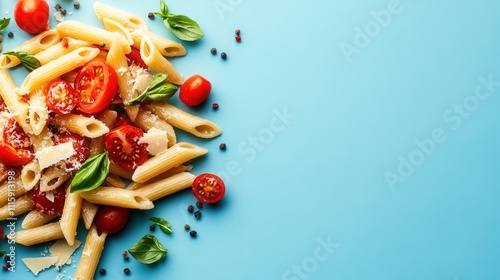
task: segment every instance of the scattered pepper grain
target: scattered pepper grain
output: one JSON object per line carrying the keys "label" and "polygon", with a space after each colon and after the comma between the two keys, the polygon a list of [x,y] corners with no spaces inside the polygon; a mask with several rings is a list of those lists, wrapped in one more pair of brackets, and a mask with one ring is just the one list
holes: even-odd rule
{"label": "scattered pepper grain", "polygon": [[196,206],[198,209],[202,209],[203,207],[203,203],[199,201],[196,202]]}
{"label": "scattered pepper grain", "polygon": [[189,213],[193,213],[194,209],[193,205],[189,205],[187,209],[187,210]]}
{"label": "scattered pepper grain", "polygon": [[149,229],[151,230],[149,231],[155,231],[155,226],[154,225],[150,225]]}
{"label": "scattered pepper grain", "polygon": [[62,8],[61,7],[60,12],[62,15],[66,15],[67,12],[66,9]]}
{"label": "scattered pepper grain", "polygon": [[107,45],[103,42],[100,42],[99,45],[101,48],[105,48],[106,46]]}
{"label": "scattered pepper grain", "polygon": [[201,215],[202,216],[200,211],[195,211],[194,213],[194,217],[197,219],[201,219]]}
{"label": "scattered pepper grain", "polygon": [[156,17],[155,16],[154,13],[150,12],[148,14],[148,18],[152,20]]}
{"label": "scattered pepper grain", "polygon": [[225,150],[227,147],[225,143],[221,143],[219,146],[220,150]]}
{"label": "scattered pepper grain", "polygon": [[213,103],[212,106],[212,108],[216,110],[217,109],[219,108],[219,104],[217,103]]}
{"label": "scattered pepper grain", "polygon": [[235,29],[235,35],[239,36],[241,32],[240,29]]}
{"label": "scattered pepper grain", "polygon": [[237,41],[238,43],[241,42],[241,36],[237,35],[239,36],[235,36],[236,43]]}
{"label": "scattered pepper grain", "polygon": [[190,228],[189,224],[185,224],[184,227],[185,230],[189,230]]}
{"label": "scattered pepper grain", "polygon": [[5,261],[6,262],[12,261],[11,260],[11,256],[7,255],[6,255],[4,259]]}
{"label": "scattered pepper grain", "polygon": [[8,35],[9,38],[13,38],[14,37],[14,33],[13,32],[9,32]]}
{"label": "scattered pepper grain", "polygon": [[62,8],[60,4],[56,4],[54,8],[58,11],[62,9],[60,8]]}
{"label": "scattered pepper grain", "polygon": [[128,275],[129,273],[130,275],[130,269],[129,268],[125,268],[124,271],[124,273]]}
{"label": "scattered pepper grain", "polygon": [[224,52],[221,53],[221,58],[225,60],[226,58],[227,60],[227,54]]}
{"label": "scattered pepper grain", "polygon": [[106,270],[102,268],[99,270],[100,275],[101,274],[102,275],[106,274]]}
{"label": "scattered pepper grain", "polygon": [[78,1],[74,3],[74,7],[75,9],[79,9],[80,7],[80,1],[79,3]]}
{"label": "scattered pepper grain", "polygon": [[217,53],[217,49],[215,48],[211,48],[210,52],[214,55]]}
{"label": "scattered pepper grain", "polygon": [[189,233],[191,237],[196,237],[197,233],[196,230],[191,230],[193,231],[189,231],[191,232]]}

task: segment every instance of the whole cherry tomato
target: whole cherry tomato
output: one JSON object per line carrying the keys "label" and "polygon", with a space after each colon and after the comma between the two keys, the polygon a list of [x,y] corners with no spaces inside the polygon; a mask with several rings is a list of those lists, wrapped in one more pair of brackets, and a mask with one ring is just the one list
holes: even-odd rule
{"label": "whole cherry tomato", "polygon": [[130,212],[128,208],[124,208],[120,207],[105,205],[107,206],[101,206],[98,211],[95,217],[94,221],[98,230],[98,231],[111,234],[119,232],[128,223],[129,217]]}
{"label": "whole cherry tomato", "polygon": [[31,34],[36,34],[49,29],[49,8],[48,3],[44,0],[19,0],[16,5],[14,11],[14,18],[18,26],[24,31]]}
{"label": "whole cherry tomato", "polygon": [[211,91],[211,84],[208,80],[203,77],[199,75],[193,75],[186,80],[181,86],[179,92],[179,97],[184,104],[188,106],[197,106],[204,102],[208,97]]}

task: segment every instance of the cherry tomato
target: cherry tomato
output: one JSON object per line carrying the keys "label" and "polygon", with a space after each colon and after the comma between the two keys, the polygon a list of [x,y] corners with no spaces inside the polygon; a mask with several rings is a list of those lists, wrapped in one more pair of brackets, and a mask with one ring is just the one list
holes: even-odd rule
{"label": "cherry tomato", "polygon": [[195,197],[200,201],[204,203],[215,203],[220,201],[223,197],[225,193],[225,185],[222,179],[216,175],[208,173],[203,173],[205,174],[201,174],[194,179],[192,186],[192,190]]}
{"label": "cherry tomato", "polygon": [[50,28],[49,21],[49,8],[48,3],[44,0],[19,0],[16,5],[14,11],[14,17],[17,24],[22,30],[28,33],[32,34],[36,34],[49,29]]}
{"label": "cherry tomato", "polygon": [[42,212],[49,215],[61,214],[64,207],[66,192],[64,186],[60,186],[55,189],[51,191],[45,192],[41,192],[38,186],[33,190],[33,202],[35,207]]}
{"label": "cherry tomato", "polygon": [[146,69],[148,69],[148,67],[146,63],[143,60],[138,49],[134,48],[132,48],[132,51],[128,54],[126,54],[128,65],[135,64],[140,67]]}
{"label": "cherry tomato", "polygon": [[4,127],[3,136],[0,142],[0,162],[6,165],[11,166],[19,166],[27,163],[34,158],[33,148],[29,138],[14,118],[10,118],[7,122],[6,126]]}
{"label": "cherry tomato", "polygon": [[114,124],[113,127],[118,127],[122,125],[129,125],[131,124],[131,120],[129,118],[126,114],[118,113]]}
{"label": "cherry tomato", "polygon": [[96,225],[98,231],[111,234],[116,233],[123,229],[128,222],[129,218],[130,211],[128,208],[124,208],[112,206],[105,205],[100,207],[95,217],[94,221]]}
{"label": "cherry tomato", "polygon": [[126,170],[134,170],[146,161],[148,157],[147,144],[144,143],[140,144],[138,143],[143,134],[142,129],[129,125],[122,125],[111,130],[104,138],[105,147],[108,151],[110,160]]}
{"label": "cherry tomato", "polygon": [[63,132],[55,135],[55,143],[60,144],[64,143],[71,142],[75,151],[75,154],[69,158],[65,160],[66,166],[66,171],[71,172],[77,171],[83,163],[87,160],[90,155],[90,140],[87,138],[75,133],[69,132]]}
{"label": "cherry tomato", "polygon": [[58,79],[51,82],[48,87],[45,93],[46,98],[48,107],[53,111],[58,114],[67,114],[71,112],[75,107],[78,99],[77,94],[70,83],[64,80]]}
{"label": "cherry tomato", "polygon": [[5,233],[4,234],[4,230],[0,224],[0,240],[3,238]]}
{"label": "cherry tomato", "polygon": [[204,102],[208,97],[211,91],[211,83],[203,77],[199,75],[193,75],[186,80],[181,86],[179,92],[179,96],[181,100],[185,105],[190,106],[197,106]]}
{"label": "cherry tomato", "polygon": [[116,74],[114,70],[103,58],[97,57],[84,65],[75,78],[74,86],[79,98],[77,106],[83,113],[93,114],[97,113],[107,108],[111,103],[116,95],[118,87],[118,83]]}

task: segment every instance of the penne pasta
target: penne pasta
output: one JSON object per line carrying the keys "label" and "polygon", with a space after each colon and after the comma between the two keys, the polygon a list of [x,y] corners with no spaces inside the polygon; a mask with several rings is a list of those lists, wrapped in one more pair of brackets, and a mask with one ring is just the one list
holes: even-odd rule
{"label": "penne pasta", "polygon": [[138,112],[137,116],[135,120],[133,120],[134,125],[146,131],[150,130],[152,128],[156,128],[167,132],[168,143],[168,147],[173,146],[177,141],[175,132],[172,126],[167,122],[161,119],[150,111],[143,107],[141,107]]}
{"label": "penne pasta", "polygon": [[138,16],[105,4],[101,2],[96,2],[93,7],[95,13],[100,22],[104,24],[104,19],[106,18],[110,19],[119,23],[129,30],[140,29],[145,29],[147,28],[146,24],[141,17]]}
{"label": "penne pasta", "polygon": [[45,192],[53,190],[60,186],[71,178],[71,174],[67,172],[61,166],[57,165],[52,165],[44,170],[41,175],[39,187],[40,187],[40,191]]}
{"label": "penne pasta", "polygon": [[49,115],[48,109],[44,92],[46,87],[42,87],[35,90],[31,92],[30,97],[29,116],[29,122],[33,135],[39,135],[43,130],[46,126]]}
{"label": "penne pasta", "polygon": [[57,218],[58,216],[57,214],[51,215],[46,214],[37,209],[34,209],[27,213],[27,214],[24,218],[22,223],[21,226],[23,229],[29,229],[38,227],[42,226],[51,221]]}
{"label": "penne pasta", "polygon": [[41,172],[40,167],[37,160],[33,160],[23,166],[20,177],[23,187],[26,191],[29,191],[33,189],[39,182],[41,178]]}
{"label": "penne pasta", "polygon": [[81,257],[78,263],[78,265],[73,279],[78,280],[83,280],[94,279],[94,275],[102,253],[107,235],[106,233],[99,233],[94,225],[92,226],[88,232],[85,242]]}
{"label": "penne pasta", "polygon": [[82,115],[70,114],[64,115],[58,115],[53,118],[51,124],[66,128],[68,131],[76,133],[83,136],[91,138],[95,138],[103,135],[110,131],[109,129],[104,123],[93,117],[87,117]]}
{"label": "penne pasta", "polygon": [[20,197],[21,196],[27,193],[26,189],[23,186],[21,182],[18,177],[15,177],[14,183],[12,186],[12,183],[8,181],[5,181],[0,184],[0,207],[7,205],[8,205],[8,202],[13,202],[13,199],[11,194],[9,197],[9,192],[14,193],[14,198]]}
{"label": "penne pasta", "polygon": [[196,176],[188,172],[182,172],[175,174],[170,177],[163,179],[148,184],[140,185],[139,192],[147,198],[152,201],[154,201],[172,194],[187,188],[191,187],[194,180]]}
{"label": "penne pasta", "polygon": [[16,198],[14,201],[10,201],[6,204],[1,207],[0,208],[0,221],[6,220],[10,218],[16,217],[25,213],[29,211],[33,208],[33,204],[32,195],[28,193]]}
{"label": "penne pasta", "polygon": [[64,37],[60,42],[48,48],[42,50],[34,55],[36,59],[37,58],[41,65],[45,65],[51,61],[69,53],[69,52],[73,51],[78,48],[83,47],[92,47],[92,44],[86,41],[78,40],[68,37]]}
{"label": "penne pasta", "polygon": [[[129,31],[121,24],[120,23],[109,18],[104,18],[102,22],[103,23],[106,30],[115,33],[119,35],[120,37],[119,39],[124,41],[126,44],[123,45],[126,54],[130,53],[131,49],[130,47],[134,42]],[[113,42],[116,42],[116,38],[115,41]]]}
{"label": "penne pasta", "polygon": [[105,205],[116,206],[126,208],[145,210],[151,209],[154,207],[152,202],[138,192],[130,190],[112,187],[102,186],[90,191],[85,192],[81,192],[80,195],[86,200],[93,203],[101,205]]}
{"label": "penne pasta", "polygon": [[174,84],[181,85],[183,81],[182,77],[173,66],[156,48],[149,37],[146,34],[142,39],[140,47],[140,53],[143,60],[154,72],[159,73],[164,73],[167,75],[166,80],[167,81]]}
{"label": "penne pasta", "polygon": [[17,112],[13,116],[19,124],[23,129],[25,133],[31,132],[31,127],[28,122],[28,118],[29,106],[25,101],[21,101],[21,97],[17,93],[17,88],[9,73],[1,68],[0,70],[0,95],[10,112]]}
{"label": "penne pasta", "polygon": [[122,168],[116,164],[112,162],[111,161],[109,166],[110,168],[109,172],[111,174],[119,176],[125,179],[131,180],[132,178],[132,171],[128,170],[126,170]]}
{"label": "penne pasta", "polygon": [[71,246],[75,243],[76,232],[81,211],[82,205],[82,200],[81,196],[77,193],[71,193],[68,188],[66,191],[66,196],[63,210],[60,221],[61,230],[62,230],[64,237],[69,245]]}
{"label": "penne pasta", "polygon": [[89,229],[92,225],[92,223],[99,207],[99,206],[86,200],[82,200],[81,216],[83,221],[86,229]]}
{"label": "penne pasta", "polygon": [[148,30],[138,29],[131,31],[131,35],[134,42],[133,46],[138,49],[140,49],[142,38],[147,35],[150,38],[151,42],[160,53],[163,57],[175,57],[184,56],[186,53],[186,49],[181,44],[167,38],[161,36]]}
{"label": "penne pasta", "polygon": [[133,174],[132,180],[140,183],[145,182],[165,172],[190,160],[208,153],[207,149],[185,142],[179,142],[165,151],[148,159],[145,163],[137,168]]}
{"label": "penne pasta", "polygon": [[53,223],[46,224],[38,227],[27,229],[21,230],[16,232],[15,241],[18,245],[19,244],[26,246],[30,246],[43,243],[50,241],[59,239],[64,238],[64,236],[60,226],[58,222],[51,222]]}
{"label": "penne pasta", "polygon": [[165,172],[153,178],[152,179],[142,183],[135,182],[133,181],[128,185],[127,189],[131,190],[135,190],[139,189],[143,186],[153,183],[157,181],[165,179],[182,172],[190,172],[192,169],[192,165],[179,165],[179,166],[172,168]]}
{"label": "penne pasta", "polygon": [[[93,45],[97,45],[104,44],[106,49],[110,47],[113,42],[115,38],[115,33],[110,31],[87,24],[79,22],[73,21],[65,21],[57,24],[57,30],[62,36],[67,37],[72,37],[72,38],[88,42]],[[128,36],[125,34],[119,34],[126,38]]]}

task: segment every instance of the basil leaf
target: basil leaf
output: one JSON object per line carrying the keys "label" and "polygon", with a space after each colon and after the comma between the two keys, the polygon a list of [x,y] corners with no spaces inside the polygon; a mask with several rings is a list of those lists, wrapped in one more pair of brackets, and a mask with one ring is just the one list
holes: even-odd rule
{"label": "basil leaf", "polygon": [[10,22],[10,18],[2,18],[4,19],[0,19],[0,32],[4,31],[9,24]]}
{"label": "basil leaf", "polygon": [[165,20],[164,18],[164,23],[167,28],[177,37],[182,40],[187,41],[194,41],[204,36],[203,32],[199,26],[198,23],[186,16],[182,15],[177,15],[169,14]]}
{"label": "basil leaf", "polygon": [[26,52],[22,51],[11,51],[3,53],[6,55],[10,55],[15,56],[20,60],[22,65],[24,66],[27,71],[31,72],[36,69],[40,67],[41,65],[38,59],[32,55]]}
{"label": "basil leaf", "polygon": [[166,256],[168,250],[164,248],[162,244],[158,240],[156,237],[150,234],[148,234],[143,237],[135,244],[131,247],[128,251],[135,259],[145,264],[152,264],[162,259]]}
{"label": "basil leaf", "polygon": [[153,14],[161,18],[163,18],[167,16],[162,14],[163,13],[157,12],[153,12]]}
{"label": "basil leaf", "polygon": [[147,98],[156,101],[169,100],[176,92],[178,88],[177,86],[169,83],[165,82],[166,74],[159,73],[154,76],[153,80],[144,93],[129,101],[127,105],[133,106],[139,104]]}
{"label": "basil leaf", "polygon": [[160,3],[160,11],[162,15],[161,16],[162,18],[167,16],[169,13],[168,7],[163,0],[161,0]]}
{"label": "basil leaf", "polygon": [[6,250],[0,250],[0,258],[4,256],[7,252]]}
{"label": "basil leaf", "polygon": [[171,234],[173,233],[170,223],[164,219],[159,217],[152,217],[148,220],[159,226],[162,231],[167,234]]}
{"label": "basil leaf", "polygon": [[107,152],[93,156],[87,159],[82,165],[75,175],[71,183],[70,188],[70,192],[74,193],[79,192],[92,190],[100,186],[105,180],[109,172],[109,157]]}

